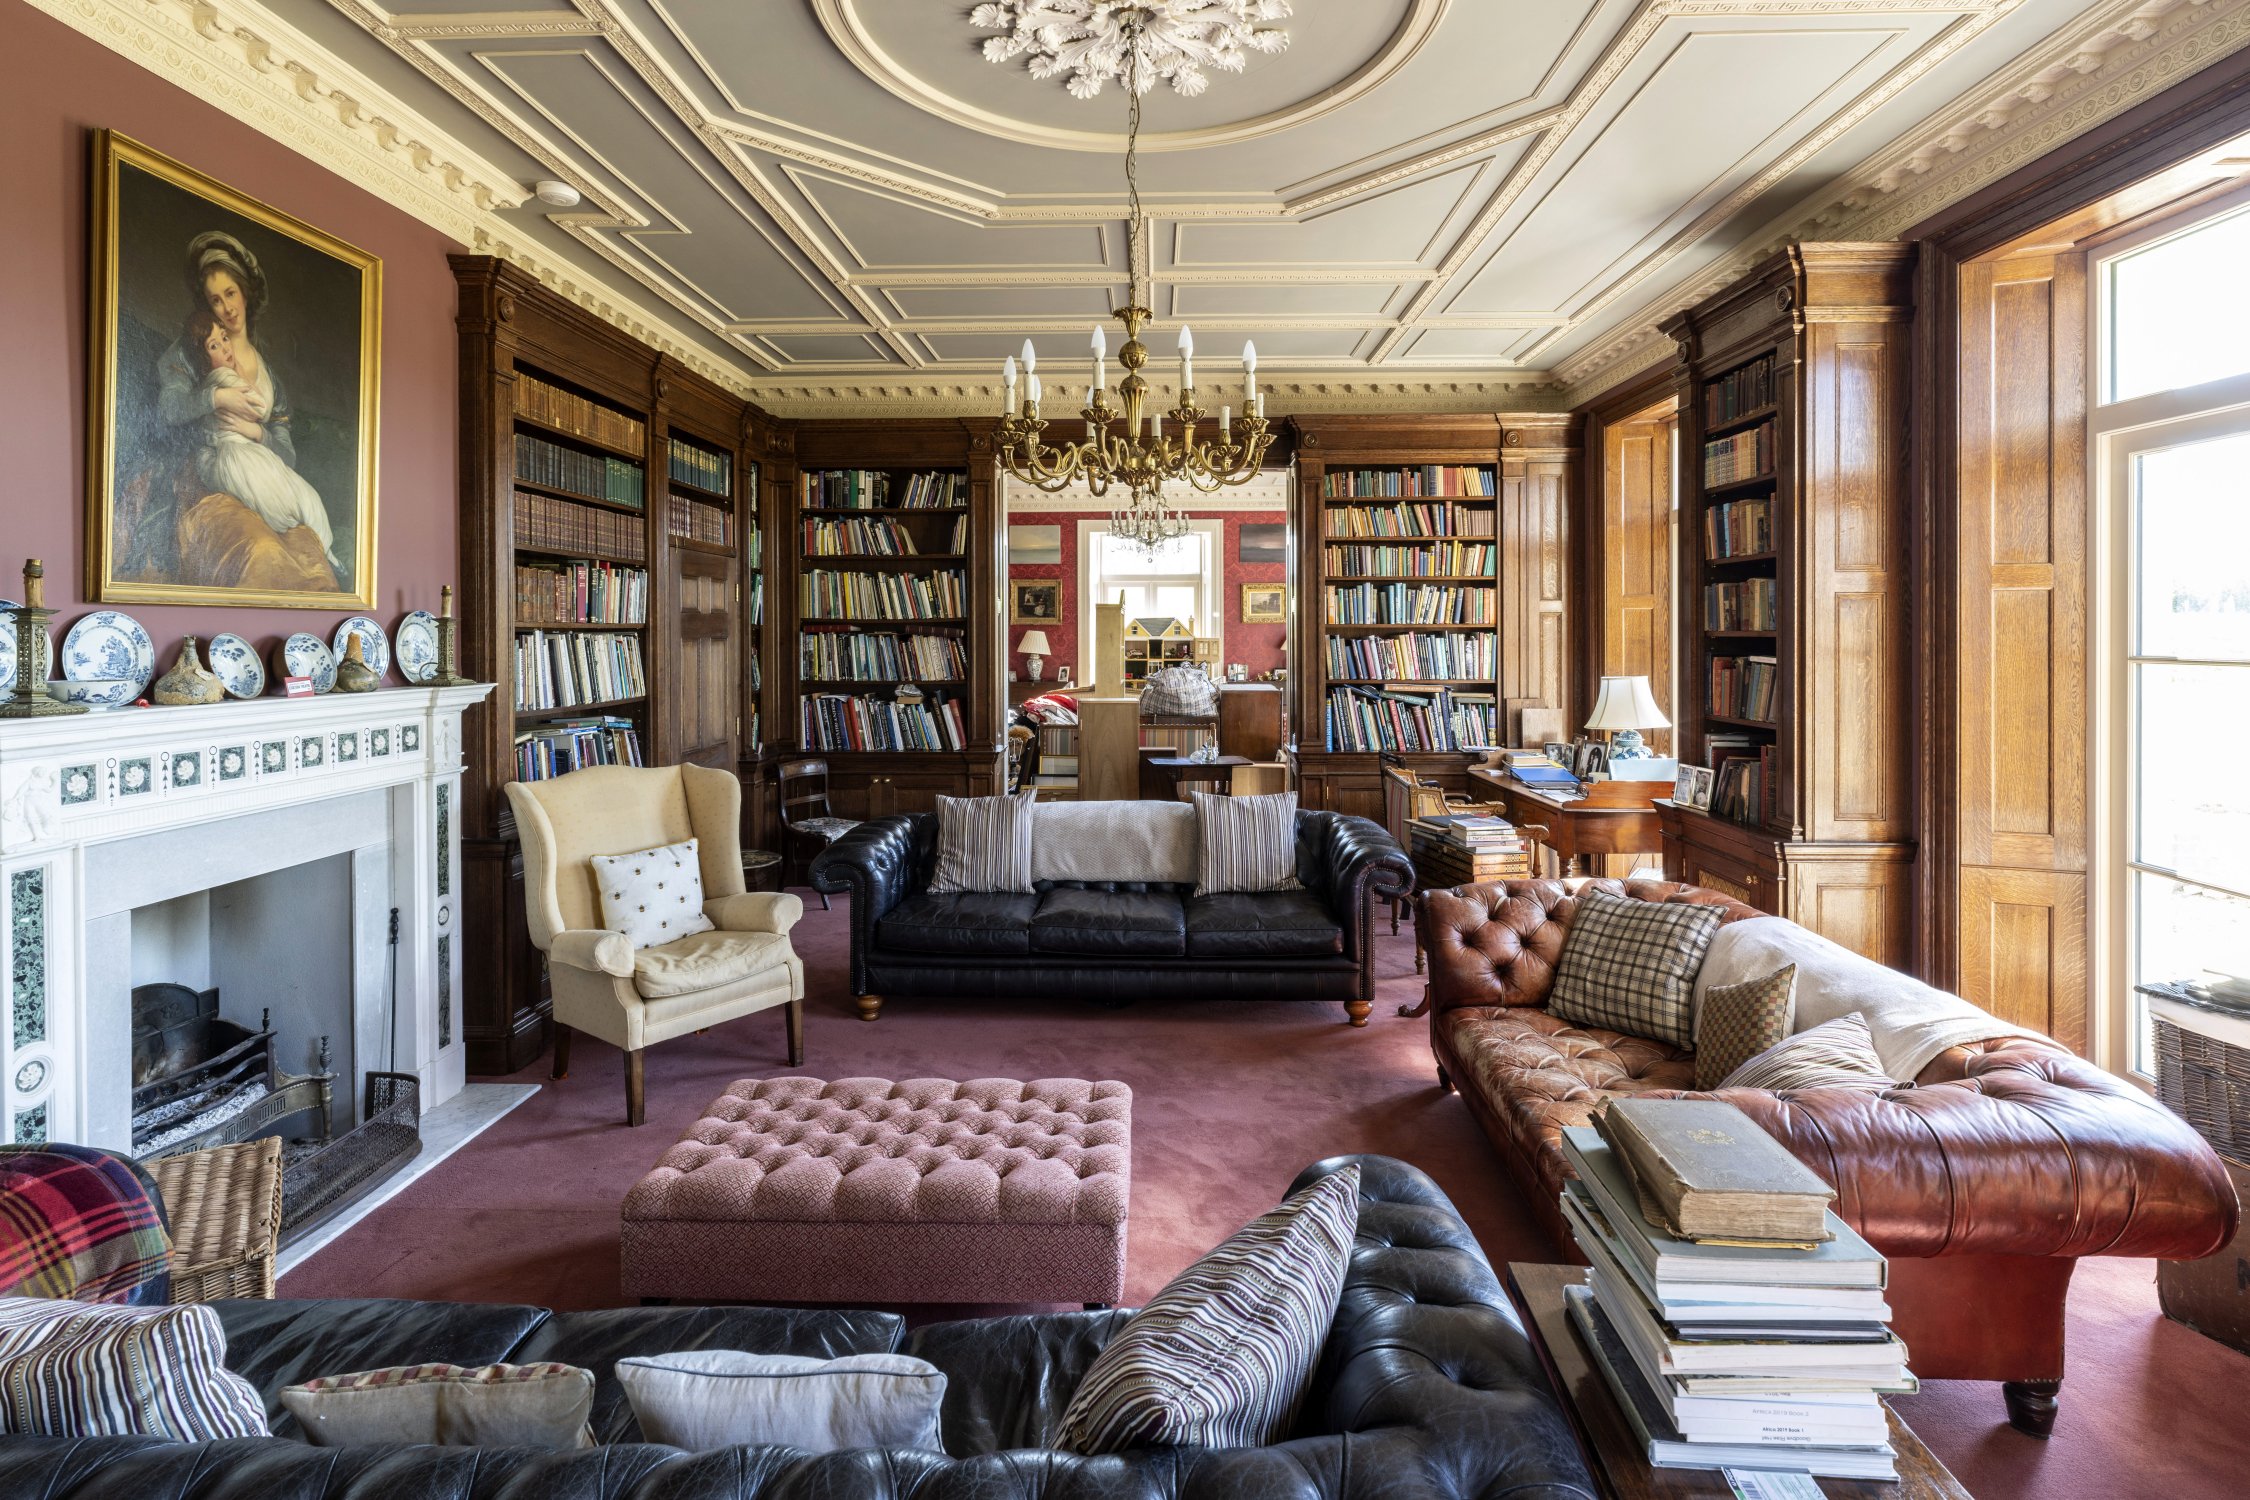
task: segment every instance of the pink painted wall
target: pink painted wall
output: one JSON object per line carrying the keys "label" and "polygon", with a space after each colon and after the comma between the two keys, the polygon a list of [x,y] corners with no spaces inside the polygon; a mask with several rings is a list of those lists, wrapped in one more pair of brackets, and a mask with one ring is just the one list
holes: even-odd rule
{"label": "pink painted wall", "polygon": [[[0,216],[0,348],[0,436],[5,438],[5,481],[0,493],[0,596],[18,598],[25,557],[44,560],[57,640],[87,608],[84,565],[87,445],[89,194],[93,130],[110,127],[382,258],[383,309],[375,615],[388,631],[409,608],[437,608],[439,588],[456,574],[457,422],[454,282],[444,256],[458,247],[450,239],[18,0],[0,0],[0,32],[7,40],[7,81],[0,88],[0,135],[9,158],[8,211]],[[151,631],[161,671],[170,668],[183,635],[234,631],[262,652],[298,629],[327,637],[351,609],[209,608],[121,605]]]}
{"label": "pink painted wall", "polygon": [[[1239,661],[1247,664],[1251,678],[1284,665],[1285,623],[1251,624],[1241,621],[1241,588],[1243,584],[1284,582],[1285,564],[1244,564],[1238,559],[1242,524],[1279,524],[1287,521],[1286,512],[1198,512],[1191,509],[1185,512],[1192,519],[1224,518],[1226,526],[1222,549],[1223,578],[1218,599],[1223,621],[1222,663]],[[1010,579],[1061,579],[1061,625],[1044,627],[1055,652],[1045,662],[1044,675],[1051,680],[1061,664],[1071,665],[1075,680],[1083,681],[1088,666],[1079,644],[1079,585],[1078,522],[1108,520],[1110,511],[1078,513],[1029,513],[1010,516],[1010,524],[1060,526],[1062,562],[1056,565],[1028,565],[1010,562]],[[1009,666],[1020,673],[1024,659],[1014,644],[1030,626],[1008,624]],[[1208,630],[1199,620],[1198,631]]]}

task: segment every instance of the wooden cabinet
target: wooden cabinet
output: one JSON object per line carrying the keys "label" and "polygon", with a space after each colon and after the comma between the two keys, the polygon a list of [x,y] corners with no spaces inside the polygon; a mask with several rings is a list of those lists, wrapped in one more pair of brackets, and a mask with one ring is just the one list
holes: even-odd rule
{"label": "wooden cabinet", "polygon": [[870,752],[827,756],[830,766],[830,798],[837,816],[861,820],[935,811],[938,796],[968,797],[997,795],[1003,787],[1001,758],[977,753],[923,752],[888,754]]}
{"label": "wooden cabinet", "polygon": [[1679,836],[1667,839],[1667,874],[1692,881],[1703,870],[1729,891],[1889,964],[1910,962],[1912,830],[1906,488],[1902,435],[1913,246],[1888,243],[1793,245],[1734,286],[1664,324],[1679,346],[1681,544],[1678,599],[1683,657],[1675,717],[1675,751],[1687,764],[1733,763],[1716,816],[1679,811]]}

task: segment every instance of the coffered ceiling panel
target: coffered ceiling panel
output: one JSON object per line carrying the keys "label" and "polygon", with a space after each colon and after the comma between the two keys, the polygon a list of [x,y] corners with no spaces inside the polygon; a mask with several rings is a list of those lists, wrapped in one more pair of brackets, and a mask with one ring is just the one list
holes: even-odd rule
{"label": "coffered ceiling panel", "polygon": [[[1456,388],[1545,381],[1633,338],[1764,225],[1783,222],[1871,160],[1982,104],[2010,68],[2068,80],[2101,61],[2089,38],[2160,30],[2175,12],[2250,5],[2250,0],[1295,0],[1288,49],[1214,76],[1201,97],[1148,94],[1140,163],[1160,361],[1170,357],[1176,318],[1203,324],[1208,358],[1256,337],[1267,376],[1330,382],[1394,378]],[[1030,335],[1047,356],[1080,358],[1088,327],[1123,293],[1128,231],[1121,155],[1126,99],[1114,80],[1089,100],[984,54],[969,0],[406,0],[196,0],[202,7],[269,4],[412,107],[525,176],[510,205],[540,176],[570,183],[585,202],[559,213],[531,201],[492,210],[527,243],[559,254],[592,282],[619,284],[787,407],[831,378],[856,392],[873,376],[898,400],[955,398],[988,382],[998,359]]]}

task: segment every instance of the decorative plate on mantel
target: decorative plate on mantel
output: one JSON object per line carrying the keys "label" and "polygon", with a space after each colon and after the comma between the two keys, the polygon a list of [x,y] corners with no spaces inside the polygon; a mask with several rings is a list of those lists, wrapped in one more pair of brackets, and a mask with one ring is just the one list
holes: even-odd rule
{"label": "decorative plate on mantel", "polygon": [[265,666],[255,649],[242,637],[230,632],[223,632],[212,637],[209,643],[208,664],[213,673],[218,676],[227,693],[238,700],[256,698],[265,691],[266,679]]}
{"label": "decorative plate on mantel", "polygon": [[395,649],[401,674],[409,683],[424,684],[434,679],[437,671],[438,629],[436,617],[426,610],[413,610],[401,619],[395,631]]}
{"label": "decorative plate on mantel", "polygon": [[337,628],[330,643],[331,652],[338,662],[346,656],[348,638],[355,634],[360,637],[362,662],[379,678],[386,675],[391,664],[391,643],[379,623],[369,616],[357,615],[345,619]]}
{"label": "decorative plate on mantel", "polygon": [[312,634],[299,632],[290,636],[277,650],[277,664],[285,677],[303,677],[311,679],[316,693],[325,694],[334,689],[336,678],[336,660],[328,645]]}
{"label": "decorative plate on mantel", "polygon": [[157,669],[153,641],[144,627],[131,616],[116,610],[96,610],[76,621],[64,639],[61,662],[65,679],[76,681],[133,681],[133,699],[143,696]]}

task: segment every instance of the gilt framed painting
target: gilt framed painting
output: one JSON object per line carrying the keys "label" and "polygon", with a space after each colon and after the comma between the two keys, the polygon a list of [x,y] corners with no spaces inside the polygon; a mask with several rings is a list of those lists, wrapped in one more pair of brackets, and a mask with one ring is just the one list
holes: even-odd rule
{"label": "gilt framed painting", "polygon": [[102,601],[343,609],[374,606],[381,268],[380,259],[115,132],[103,131],[94,144],[87,552],[89,597]]}

